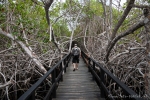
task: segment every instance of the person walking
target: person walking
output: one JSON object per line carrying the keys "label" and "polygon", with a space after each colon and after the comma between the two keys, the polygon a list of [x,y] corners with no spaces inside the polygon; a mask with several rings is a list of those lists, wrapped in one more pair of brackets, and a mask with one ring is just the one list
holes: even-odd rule
{"label": "person walking", "polygon": [[73,71],[78,70],[79,58],[80,56],[81,58],[81,51],[79,47],[78,48],[77,44],[75,44],[71,51],[72,55],[73,55],[72,62],[74,68]]}

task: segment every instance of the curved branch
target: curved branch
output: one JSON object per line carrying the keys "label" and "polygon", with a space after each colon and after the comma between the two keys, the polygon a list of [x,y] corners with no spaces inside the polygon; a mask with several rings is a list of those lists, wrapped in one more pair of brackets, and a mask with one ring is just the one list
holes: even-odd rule
{"label": "curved branch", "polygon": [[105,59],[107,63],[109,61],[108,56],[109,58],[110,52],[118,40],[125,36],[126,36],[133,33],[134,31],[140,28],[145,25],[144,20],[143,20],[141,21],[135,25],[134,25],[129,29],[125,32],[119,35],[115,38],[114,38],[110,44],[110,45],[106,53],[106,57],[105,58],[107,59]]}
{"label": "curved branch", "polygon": [[136,0],[130,0],[126,8],[127,9],[125,9],[123,14],[118,22],[118,23],[113,30],[111,37],[111,41],[112,40],[114,39],[119,28],[122,24],[125,19],[128,15],[128,14],[130,11],[132,7],[131,5],[133,5],[135,1]]}
{"label": "curved branch", "polygon": [[60,53],[61,51],[55,38],[54,32],[53,31],[52,26],[50,22],[49,9],[52,4],[54,0],[46,0],[48,1],[44,3],[43,1],[44,5],[46,6],[44,6],[45,10],[47,23],[49,27],[50,37],[50,42],[51,40],[58,49]]}
{"label": "curved branch", "polygon": [[53,0],[46,0],[48,1],[44,3],[43,1],[45,10],[46,15],[46,19],[49,26],[50,24],[49,11],[49,9],[51,5],[53,2]]}
{"label": "curved branch", "polygon": [[11,84],[13,83],[10,81],[8,81],[8,82],[4,84],[0,84],[0,88],[4,88],[10,85]]}
{"label": "curved branch", "polygon": [[148,5],[136,5],[135,4],[131,5],[132,7],[139,8],[150,8],[150,6]]}
{"label": "curved branch", "polygon": [[[37,57],[38,56],[34,54],[22,41],[16,40],[16,41],[28,55],[31,59],[33,59],[34,62],[37,66],[42,72],[43,73],[45,74],[47,71],[38,59]],[[0,27],[0,34],[1,34],[13,40],[15,40],[15,39],[12,34],[11,34],[4,32]]]}

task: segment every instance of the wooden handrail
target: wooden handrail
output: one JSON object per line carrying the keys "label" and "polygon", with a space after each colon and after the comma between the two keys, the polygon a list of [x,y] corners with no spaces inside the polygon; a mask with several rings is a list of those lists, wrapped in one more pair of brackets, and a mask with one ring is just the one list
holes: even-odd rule
{"label": "wooden handrail", "polygon": [[[38,87],[42,84],[42,82],[46,80],[46,78],[48,78],[51,73],[52,75],[52,85],[45,97],[44,100],[50,100],[50,98],[55,97],[56,97],[56,83],[61,79],[62,81],[62,76],[63,78],[62,74],[64,70],[68,65],[69,61],[71,57],[71,55],[69,54],[65,56],[56,64],[45,74],[34,84],[33,83],[32,87],[31,87],[17,100],[35,100],[35,92]],[[56,74],[55,71],[57,67],[61,67],[60,70],[61,68],[61,70],[58,76],[56,78]],[[63,61],[64,63],[64,68],[62,68],[62,63]],[[53,92],[53,96],[52,94]]]}
{"label": "wooden handrail", "polygon": [[[139,95],[135,93],[135,92],[122,82],[116,77],[105,68],[104,68],[102,64],[98,63],[97,61],[90,57],[82,51],[82,56],[85,62],[86,61],[88,60],[88,67],[94,78],[95,79],[96,77],[96,81],[97,80],[99,84],[98,84],[103,91],[101,89],[101,94],[102,98],[106,98],[106,97],[112,100],[115,100],[113,96],[107,88],[105,84],[105,81],[104,74],[107,74],[109,77],[110,78],[122,89],[124,94],[122,95],[124,95],[123,98],[127,100],[144,100],[143,98],[138,96]],[[95,66],[99,67],[100,71],[100,75],[97,74],[95,70]],[[92,64],[90,63],[93,62]]]}

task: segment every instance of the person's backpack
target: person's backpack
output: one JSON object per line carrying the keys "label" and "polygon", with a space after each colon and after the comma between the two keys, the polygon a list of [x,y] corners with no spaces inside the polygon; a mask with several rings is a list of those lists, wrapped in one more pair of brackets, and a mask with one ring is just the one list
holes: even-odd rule
{"label": "person's backpack", "polygon": [[74,49],[73,47],[73,54],[74,56],[78,56],[80,53],[80,52],[79,48],[75,47]]}

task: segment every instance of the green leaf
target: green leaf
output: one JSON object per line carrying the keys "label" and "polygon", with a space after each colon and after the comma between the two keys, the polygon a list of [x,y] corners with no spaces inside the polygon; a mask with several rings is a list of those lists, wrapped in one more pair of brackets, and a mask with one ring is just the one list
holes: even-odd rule
{"label": "green leaf", "polygon": [[18,32],[12,32],[13,35],[16,36],[18,35]]}

